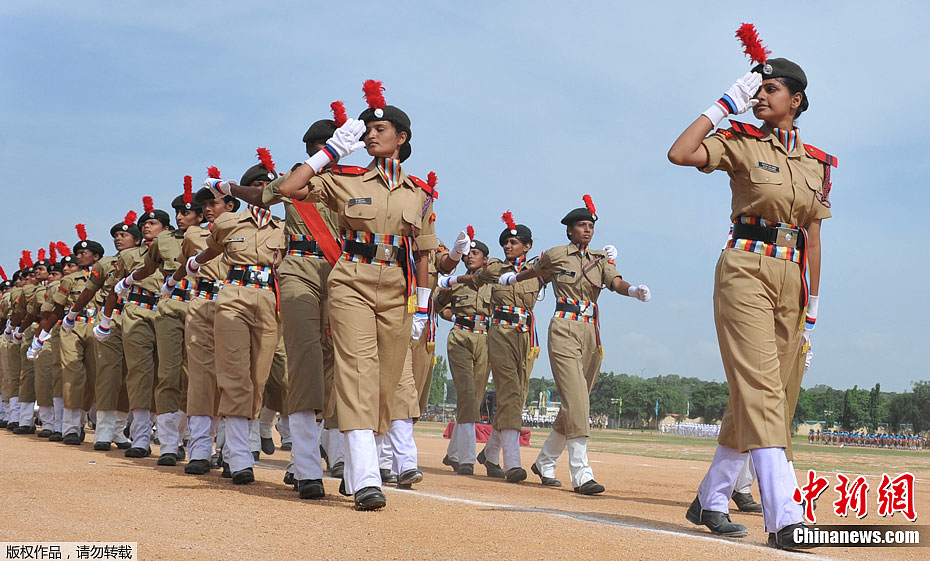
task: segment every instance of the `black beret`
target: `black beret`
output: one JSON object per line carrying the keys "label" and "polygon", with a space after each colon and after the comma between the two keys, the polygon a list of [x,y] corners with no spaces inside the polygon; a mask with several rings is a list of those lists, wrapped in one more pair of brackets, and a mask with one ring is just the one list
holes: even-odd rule
{"label": "black beret", "polygon": [[516,237],[525,243],[532,242],[532,232],[528,227],[522,224],[517,224],[516,229],[512,230],[507,228],[503,230],[499,238],[499,245],[504,246],[507,239],[511,237]]}
{"label": "black beret", "polygon": [[303,143],[310,143],[329,140],[333,135],[337,128],[334,121],[330,119],[323,119],[315,122],[310,126],[303,137]]}
{"label": "black beret", "polygon": [[784,58],[769,59],[765,64],[759,64],[752,68],[752,71],[760,73],[764,79],[779,78],[785,77],[795,79],[806,89],[808,84],[806,75],[799,65],[791,61]]}
{"label": "black beret", "polygon": [[74,255],[69,255],[67,256],[63,256],[59,258],[58,265],[62,266],[62,271],[65,264],[76,264],[75,260]]}
{"label": "black beret", "polygon": [[16,281],[21,279],[22,278],[22,274],[21,270],[16,270],[12,275],[10,280],[12,281]]}
{"label": "black beret", "polygon": [[47,259],[39,261],[38,261],[34,263],[33,267],[34,269],[38,267],[39,266],[45,266],[48,270],[51,266],[51,262]]}
{"label": "black beret", "polygon": [[111,237],[115,237],[117,232],[122,231],[130,233],[134,238],[138,239],[142,239],[142,233],[140,227],[135,224],[127,225],[123,222],[119,222],[111,227],[110,232]]}
{"label": "black beret", "polygon": [[0,290],[6,290],[12,288],[13,285],[11,280],[6,280],[1,282],[0,285]]}
{"label": "black beret", "polygon": [[472,240],[470,246],[471,247],[479,250],[483,252],[486,257],[489,255],[490,251],[486,244],[478,240]]}
{"label": "black beret", "polygon": [[62,273],[63,271],[63,262],[59,261],[49,267],[49,272],[57,272]]}
{"label": "black beret", "polygon": [[185,203],[183,194],[174,198],[171,205],[175,210],[179,212],[185,210],[193,210],[196,212],[201,212],[203,206],[193,198],[191,203]]}
{"label": "black beret", "polygon": [[597,221],[597,217],[590,212],[587,208],[576,208],[569,212],[561,221],[562,225],[570,226],[577,222],[585,220],[595,222]]}
{"label": "black beret", "polygon": [[260,164],[256,164],[248,169],[241,178],[239,185],[249,186],[254,180],[271,181],[277,178],[278,174],[273,171],[270,172]]}
{"label": "black beret", "polygon": [[28,267],[24,267],[21,271],[23,277],[27,276],[30,274],[34,273],[34,266],[30,266]]}
{"label": "black beret", "polygon": [[382,109],[374,109],[370,107],[361,113],[358,118],[366,123],[384,120],[392,122],[398,131],[407,132],[407,139],[400,149],[399,159],[403,162],[411,155],[412,149],[410,142],[412,138],[411,122],[407,114],[397,107],[391,105],[387,105]]}
{"label": "black beret", "polygon": [[137,221],[137,226],[141,229],[145,222],[151,219],[155,219],[160,221],[164,227],[170,226],[170,218],[167,212],[156,208],[153,212],[141,214]]}
{"label": "black beret", "polygon": [[[72,254],[76,255],[78,251],[82,249],[86,249],[96,254],[101,257],[105,254],[105,250],[101,244],[95,241],[89,240],[80,241],[75,244],[72,249]],[[64,262],[64,258],[62,261]]]}
{"label": "black beret", "polygon": [[[213,192],[208,187],[203,187],[195,193],[194,198],[202,207],[203,203],[209,200],[212,200],[216,198]],[[235,212],[240,208],[240,201],[236,198],[230,195],[223,196],[223,202],[231,202],[234,204],[232,211]]]}

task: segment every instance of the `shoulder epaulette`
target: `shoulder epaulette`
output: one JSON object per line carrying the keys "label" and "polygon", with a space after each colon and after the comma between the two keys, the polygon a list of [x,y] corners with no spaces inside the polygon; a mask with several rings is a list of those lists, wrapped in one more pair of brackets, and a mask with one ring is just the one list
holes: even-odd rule
{"label": "shoulder epaulette", "polygon": [[408,174],[408,177],[418,186],[434,199],[438,199],[438,191],[433,187],[419,178],[415,176]]}
{"label": "shoulder epaulette", "polygon": [[366,167],[352,166],[337,165],[330,168],[333,172],[342,175],[362,175],[368,171]]}
{"label": "shoulder epaulette", "polygon": [[717,134],[721,134],[728,140],[734,137],[734,133],[727,129],[719,128],[714,132]]}
{"label": "shoulder epaulette", "polygon": [[809,144],[804,144],[805,149],[808,154],[809,155],[814,158],[829,166],[836,167],[838,166],[838,159],[835,157]]}
{"label": "shoulder epaulette", "polygon": [[730,122],[733,129],[737,132],[758,138],[762,138],[764,135],[762,131],[758,128],[753,125],[736,121],[731,120]]}

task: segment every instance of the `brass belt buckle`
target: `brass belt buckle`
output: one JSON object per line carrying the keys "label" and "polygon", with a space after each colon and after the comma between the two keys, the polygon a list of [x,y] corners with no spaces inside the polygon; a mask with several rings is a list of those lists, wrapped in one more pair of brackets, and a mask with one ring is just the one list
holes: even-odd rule
{"label": "brass belt buckle", "polygon": [[797,248],[797,240],[800,235],[800,231],[797,229],[782,227],[778,227],[777,230],[776,245],[786,247],[793,248]]}
{"label": "brass belt buckle", "polygon": [[375,256],[375,259],[383,261],[387,261],[392,262],[396,260],[397,256],[397,248],[391,245],[382,243],[378,243]]}
{"label": "brass belt buckle", "polygon": [[251,283],[256,284],[267,284],[269,277],[269,272],[266,270],[262,270],[260,271],[249,271],[249,279]]}

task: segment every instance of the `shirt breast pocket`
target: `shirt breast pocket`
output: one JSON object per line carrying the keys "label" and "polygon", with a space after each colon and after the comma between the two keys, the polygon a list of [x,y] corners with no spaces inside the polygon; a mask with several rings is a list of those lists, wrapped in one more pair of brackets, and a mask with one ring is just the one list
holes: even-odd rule
{"label": "shirt breast pocket", "polygon": [[377,207],[372,203],[370,199],[366,199],[363,201],[358,201],[354,200],[347,203],[344,208],[344,219],[348,227],[353,230],[372,231],[371,222],[376,219],[378,212]]}
{"label": "shirt breast pocket", "polygon": [[405,235],[412,236],[416,235],[419,231],[422,223],[422,217],[418,209],[409,208],[405,208],[402,214],[404,223],[403,227]]}
{"label": "shirt breast pocket", "polygon": [[775,172],[759,167],[755,167],[750,170],[750,180],[753,184],[762,185],[781,185],[783,182],[783,178],[781,172]]}

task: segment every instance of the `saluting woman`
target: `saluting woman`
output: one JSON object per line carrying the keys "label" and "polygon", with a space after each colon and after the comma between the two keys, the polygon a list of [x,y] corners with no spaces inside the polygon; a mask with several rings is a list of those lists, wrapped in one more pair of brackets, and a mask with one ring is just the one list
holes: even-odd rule
{"label": "saluting woman", "polygon": [[[801,141],[794,122],[808,107],[806,75],[797,64],[782,58],[763,60],[759,63],[684,131],[671,148],[667,157],[676,165],[694,166],[705,174],[718,169],[730,175],[732,232],[717,263],[714,292],[714,309],[718,340],[731,394],[713,462],[686,516],[692,523],[706,525],[713,533],[730,536],[746,536],[746,526],[729,521],[728,503],[747,452],[751,454],[758,479],[770,545],[782,548],[804,547],[793,540],[793,531],[802,521],[802,507],[791,499],[797,481],[785,449],[790,453],[790,424],[799,391],[805,353],[817,312],[821,260],[820,221],[830,217],[830,169],[837,159]],[[764,123],[759,127],[731,120],[732,127],[707,136],[728,113],[740,114],[749,110]],[[807,269],[810,278],[809,291],[805,275]]]}
{"label": "saluting woman", "polygon": [[[324,204],[339,215],[338,226],[344,251],[329,275],[330,320],[334,341],[336,405],[340,428],[346,435],[346,452],[342,492],[354,495],[355,507],[360,510],[380,509],[385,505],[374,434],[385,434],[390,427],[390,406],[401,375],[409,339],[418,339],[426,322],[431,291],[428,286],[429,251],[437,248],[432,203],[435,194],[428,184],[406,173],[400,164],[410,156],[410,118],[399,108],[385,104],[381,83],[369,80],[364,87],[369,106],[356,121],[351,119],[337,130],[323,148],[290,174],[280,188],[282,196]],[[337,166],[321,173],[324,166],[363,147],[375,158],[366,168]]]}

